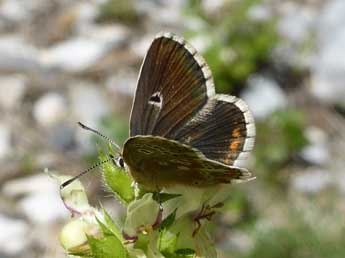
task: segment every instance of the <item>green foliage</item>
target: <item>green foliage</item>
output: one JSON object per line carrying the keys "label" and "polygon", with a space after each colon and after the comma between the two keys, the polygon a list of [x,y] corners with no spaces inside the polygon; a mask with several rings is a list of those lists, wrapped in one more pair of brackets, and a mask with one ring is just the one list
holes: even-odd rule
{"label": "green foliage", "polygon": [[257,142],[255,150],[256,160],[257,161],[255,166],[260,176],[267,176],[268,181],[279,179],[279,177],[274,177],[273,174],[278,170],[284,167],[308,142],[304,135],[304,128],[305,126],[304,117],[302,113],[298,111],[290,109],[291,110],[282,110],[276,112],[264,120],[257,123]]}
{"label": "green foliage", "polygon": [[113,139],[115,139],[117,144],[122,147],[126,139],[128,139],[128,130],[129,132],[127,117],[125,120],[122,116],[118,115],[112,114],[111,115],[104,117],[101,122],[103,128],[106,135],[111,135]]}
{"label": "green foliage", "polygon": [[291,258],[317,258],[321,257],[336,258],[344,257],[345,251],[345,247],[343,243],[343,240],[345,236],[344,231],[340,230],[338,233],[331,233],[317,228],[317,223],[314,225],[310,225],[304,221],[302,221],[297,217],[291,218],[291,223],[286,226],[275,227],[263,232],[257,232],[255,239],[255,246],[249,253],[244,256],[246,258],[254,257],[259,258],[274,258],[278,257]]}
{"label": "green foliage", "polygon": [[267,20],[251,20],[248,16],[248,10],[256,4],[261,2],[257,0],[233,1],[228,1],[217,14],[207,14],[201,7],[200,1],[191,1],[189,3],[189,14],[201,18],[206,24],[203,29],[193,32],[189,32],[187,36],[195,37],[196,36],[205,36],[212,39],[210,46],[208,46],[203,54],[213,73],[216,87],[218,92],[223,93],[230,93],[237,87],[241,87],[245,82],[249,75],[260,70],[269,60],[270,51],[275,47],[278,42],[278,36],[276,32],[276,23],[274,17]]}
{"label": "green foliage", "polygon": [[124,0],[107,0],[107,1],[100,5],[99,16],[97,20],[100,22],[121,22],[126,24],[130,24],[137,23],[139,18],[132,0],[122,1]]}

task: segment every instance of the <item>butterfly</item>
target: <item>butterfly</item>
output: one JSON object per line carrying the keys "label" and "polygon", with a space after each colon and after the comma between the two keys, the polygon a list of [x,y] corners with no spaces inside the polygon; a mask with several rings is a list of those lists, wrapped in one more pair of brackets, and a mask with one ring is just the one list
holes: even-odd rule
{"label": "butterfly", "polygon": [[215,94],[215,87],[210,69],[201,55],[188,43],[182,37],[169,33],[159,33],[151,44],[141,67],[130,118],[130,137],[124,144],[122,149],[108,137],[94,129],[90,128],[79,122],[80,127],[93,132],[106,139],[118,149],[119,156],[115,157],[111,155],[109,159],[101,161],[78,175],[64,182],[60,187],[61,189],[91,170],[106,162],[113,160],[119,167],[126,168],[136,182],[148,190],[159,192],[162,188],[177,185],[204,187],[230,183],[235,180],[247,180],[251,178],[251,173],[246,169],[235,165],[238,161],[246,159],[254,146],[255,138],[255,126],[253,117],[245,102],[241,99],[234,96],[219,94]]}
{"label": "butterfly", "polygon": [[156,190],[175,185],[184,185],[198,187],[204,187],[230,183],[235,180],[245,180],[251,178],[251,174],[247,169],[236,166],[237,161],[247,158],[254,145],[255,137],[255,126],[253,117],[246,104],[243,100],[234,96],[219,94],[215,94],[215,88],[211,70],[201,55],[188,43],[182,37],[169,33],[161,33],[156,36],[151,44],[141,67],[130,118],[130,136],[124,144],[121,154],[121,163],[129,172],[135,181],[146,188]]}

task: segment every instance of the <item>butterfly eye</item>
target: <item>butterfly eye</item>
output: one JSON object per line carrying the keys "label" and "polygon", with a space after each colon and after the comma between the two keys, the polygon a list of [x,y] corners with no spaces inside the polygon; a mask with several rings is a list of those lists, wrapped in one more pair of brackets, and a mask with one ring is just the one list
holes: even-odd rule
{"label": "butterfly eye", "polygon": [[120,156],[115,158],[113,155],[109,155],[112,159],[112,160],[116,166],[123,168],[124,168],[124,162],[122,157]]}
{"label": "butterfly eye", "polygon": [[122,168],[124,168],[124,162],[122,157],[119,157],[117,161],[118,165]]}

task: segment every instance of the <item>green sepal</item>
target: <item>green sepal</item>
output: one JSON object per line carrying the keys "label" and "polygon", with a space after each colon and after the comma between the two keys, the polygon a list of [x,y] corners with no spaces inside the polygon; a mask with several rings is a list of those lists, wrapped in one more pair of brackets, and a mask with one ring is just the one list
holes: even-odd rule
{"label": "green sepal", "polygon": [[121,241],[114,235],[105,235],[103,238],[99,239],[95,238],[91,236],[87,236],[88,242],[93,254],[93,258],[129,258],[129,255],[127,251],[124,247]]}
{"label": "green sepal", "polygon": [[[108,162],[103,164],[103,175],[105,183],[108,187],[123,204],[127,205],[134,200],[135,196],[135,192],[132,186],[133,180],[126,171],[122,168],[115,166],[112,162]],[[100,159],[103,160],[107,159],[106,155],[101,152],[100,155]]]}
{"label": "green sepal", "polygon": [[110,216],[104,208],[102,208],[102,212],[104,220],[105,225],[109,231],[117,237],[120,241],[124,241],[123,236],[121,230],[120,230],[118,225],[114,222]]}

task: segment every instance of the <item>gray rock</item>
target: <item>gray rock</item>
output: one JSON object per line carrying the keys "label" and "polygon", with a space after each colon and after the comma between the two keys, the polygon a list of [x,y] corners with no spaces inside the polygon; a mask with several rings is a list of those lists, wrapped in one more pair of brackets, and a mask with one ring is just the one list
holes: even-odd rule
{"label": "gray rock", "polygon": [[0,159],[3,159],[9,156],[9,155],[12,151],[11,136],[11,132],[9,127],[7,124],[3,123],[0,122]]}
{"label": "gray rock", "polygon": [[329,146],[328,148],[327,141],[328,143],[327,135],[320,129],[314,127],[310,127],[306,129],[305,134],[310,144],[303,149],[301,153],[302,157],[307,161],[313,164],[318,165],[325,165],[330,159]]}
{"label": "gray rock", "polygon": [[123,44],[128,38],[129,32],[124,26],[109,26],[87,25],[79,26],[78,31],[78,35],[70,39],[55,45],[42,51],[40,59],[42,64],[49,68],[55,68],[70,72],[80,72],[91,67],[93,65],[113,49]]}
{"label": "gray rock", "polygon": [[136,87],[138,74],[132,70],[122,70],[108,78],[105,84],[108,89],[122,94],[130,96],[134,96],[135,91]]}
{"label": "gray rock", "polygon": [[17,74],[19,75],[1,76],[0,77],[0,106],[4,107],[6,109],[14,109],[15,107],[19,107],[21,103],[21,101],[26,91],[27,87],[27,78],[23,75],[21,75]]}
{"label": "gray rock", "polygon": [[[59,194],[58,191],[53,191],[51,190],[46,192],[40,191],[42,192],[33,193],[21,199],[18,204],[22,212],[32,223],[39,224],[50,224],[54,223],[58,220],[65,219],[69,217],[69,213],[64,206]],[[53,189],[57,189],[56,185]]]}
{"label": "gray rock", "polygon": [[315,19],[316,15],[312,10],[301,6],[296,4],[297,5],[289,5],[285,13],[280,19],[278,23],[278,33],[290,41],[301,44],[310,36],[311,30],[315,24]]}
{"label": "gray rock", "polygon": [[323,170],[313,168],[295,175],[291,178],[291,182],[292,188],[299,192],[309,194],[315,194],[319,192],[332,184],[333,182],[332,178],[328,172]]}
{"label": "gray rock", "polygon": [[263,77],[258,75],[254,75],[249,78],[248,83],[248,88],[243,92],[242,97],[247,103],[255,118],[259,119],[263,119],[269,115],[273,112],[279,109],[283,108],[287,105],[287,101],[286,97],[284,93],[276,82],[268,78]]}
{"label": "gray rock", "polygon": [[220,12],[226,1],[222,0],[204,0],[202,1],[201,2],[201,6],[203,9],[203,11],[209,15],[215,15],[219,12]]}
{"label": "gray rock", "polygon": [[58,187],[56,183],[47,175],[42,173],[43,174],[38,174],[33,176],[20,178],[11,180],[6,182],[3,186],[0,193],[8,197],[13,198],[20,196],[25,195],[36,193],[49,192],[53,191],[58,194]]}
{"label": "gray rock", "polygon": [[73,115],[77,121],[82,121],[87,122],[91,125],[96,125],[102,117],[110,112],[108,100],[104,93],[100,88],[100,86],[95,85],[88,82],[74,82],[73,86],[69,87],[70,91],[69,93],[71,104],[71,110]]}
{"label": "gray rock", "polygon": [[33,115],[35,120],[42,126],[48,127],[56,124],[65,118],[67,111],[67,104],[66,99],[62,96],[56,93],[47,93],[39,98],[34,105],[33,110]]}
{"label": "gray rock", "polygon": [[85,25],[80,27],[78,32],[81,37],[85,37],[86,38],[91,39],[102,44],[110,49],[111,48],[115,48],[121,46],[128,41],[130,33],[129,29],[124,26],[118,24],[106,25],[96,25],[93,24],[89,25]]}
{"label": "gray rock", "polygon": [[269,20],[272,16],[271,10],[266,6],[263,4],[256,4],[252,6],[251,6],[248,11],[247,14],[248,18],[254,21],[264,21]]}
{"label": "gray rock", "polygon": [[30,44],[24,40],[21,36],[15,35],[7,35],[0,37],[0,71],[17,71],[15,72],[24,71],[28,72],[32,71],[36,71],[41,68],[40,63],[39,57],[40,55],[40,51]]}
{"label": "gray rock", "polygon": [[10,256],[14,257],[24,251],[29,244],[30,240],[28,236],[30,232],[30,227],[22,220],[10,218],[0,213],[0,229],[1,227],[0,234],[0,252]]}
{"label": "gray rock", "polygon": [[345,38],[345,2],[341,0],[328,1],[324,8],[319,19],[317,34],[317,45],[319,48],[314,58],[315,59],[311,68],[311,89],[312,94],[322,101],[328,104],[337,104],[345,106],[345,88],[344,84],[345,76],[345,54],[344,50]]}
{"label": "gray rock", "polygon": [[30,8],[29,7],[26,3],[27,2],[31,2],[29,1],[11,0],[5,0],[1,2],[0,7],[0,17],[8,22],[17,23],[22,22],[31,18]]}
{"label": "gray rock", "polygon": [[102,42],[97,41],[90,39],[78,37],[58,44],[50,48],[43,51],[41,57],[42,64],[50,68],[57,68],[66,71],[75,72],[79,72],[88,68],[100,59],[108,51],[108,47]]}
{"label": "gray rock", "polygon": [[[110,106],[108,100],[103,91],[99,90],[99,86],[86,82],[75,82],[72,87],[69,87],[70,91],[71,108],[71,112],[75,121],[80,121],[93,128],[97,128],[101,118],[110,112]],[[76,130],[76,137],[77,141],[82,148],[87,151],[90,151],[94,149],[94,145],[90,145],[90,138],[92,134],[83,130]]]}
{"label": "gray rock", "polygon": [[326,2],[322,9],[321,13],[318,18],[317,35],[318,43],[322,45],[328,45],[333,39],[337,37],[338,33],[342,32],[344,29],[345,16],[343,15],[345,11],[345,2],[342,0],[332,0]]}
{"label": "gray rock", "polygon": [[38,174],[38,175],[17,179],[6,182],[2,190],[2,194],[11,198],[15,198],[19,196],[24,196],[18,203],[19,208],[24,215],[32,222],[36,224],[44,224],[57,222],[55,220],[66,218],[68,217],[68,213],[61,200],[59,192],[59,188],[55,181],[45,174]]}
{"label": "gray rock", "polygon": [[71,125],[63,123],[60,123],[55,126],[50,130],[49,135],[49,142],[56,148],[61,151],[66,151],[74,149],[75,146],[76,148],[75,135],[76,127],[71,127]]}
{"label": "gray rock", "polygon": [[77,15],[76,14],[75,26],[78,30],[84,26],[87,25],[94,24],[96,18],[97,18],[99,11],[98,5],[94,2],[78,2],[74,7],[75,12]]}

